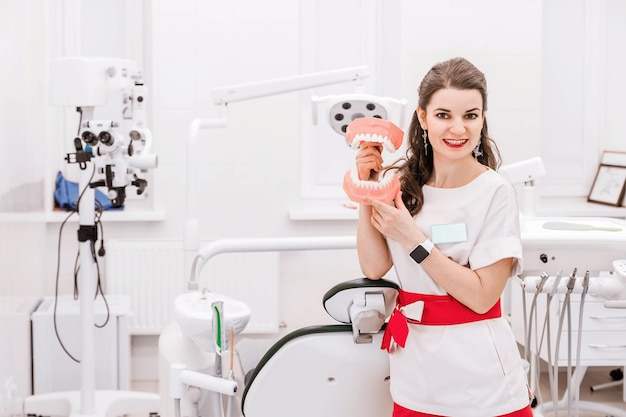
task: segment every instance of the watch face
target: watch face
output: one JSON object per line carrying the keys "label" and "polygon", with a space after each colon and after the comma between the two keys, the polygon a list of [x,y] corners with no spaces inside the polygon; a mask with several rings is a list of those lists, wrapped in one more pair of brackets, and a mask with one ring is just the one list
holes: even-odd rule
{"label": "watch face", "polygon": [[424,246],[418,245],[410,254],[411,258],[416,262],[419,264],[429,256],[430,252],[423,247]]}

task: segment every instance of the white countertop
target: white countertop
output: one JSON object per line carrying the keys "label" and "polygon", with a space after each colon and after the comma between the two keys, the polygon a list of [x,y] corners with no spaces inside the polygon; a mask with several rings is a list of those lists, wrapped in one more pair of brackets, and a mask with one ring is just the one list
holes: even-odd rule
{"label": "white countertop", "polygon": [[[606,217],[626,219],[626,207],[618,207],[595,203],[588,203],[585,197],[541,197],[536,212],[536,216],[547,217]],[[303,201],[299,204],[289,209],[289,218],[294,221],[313,220],[358,220],[358,206],[346,200],[317,200]]]}

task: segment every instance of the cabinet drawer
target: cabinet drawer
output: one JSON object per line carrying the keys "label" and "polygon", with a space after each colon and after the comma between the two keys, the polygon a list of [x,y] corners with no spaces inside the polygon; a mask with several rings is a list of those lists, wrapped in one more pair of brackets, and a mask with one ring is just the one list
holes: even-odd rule
{"label": "cabinet drawer", "polygon": [[[603,302],[594,302],[585,302],[583,306],[583,316],[582,329],[585,331],[602,331],[607,330],[626,331],[626,309],[605,308]],[[572,330],[578,330],[579,324],[579,317],[581,306],[579,302],[571,301],[571,318]],[[567,314],[564,318],[563,329],[567,329]],[[563,307],[561,302],[559,309]]]}
{"label": "cabinet drawer", "polygon": [[[603,331],[584,331],[582,335],[580,359],[584,361],[600,361],[607,360],[610,364],[620,362],[626,363],[626,331],[611,331],[607,332]],[[561,335],[559,350],[559,361],[561,365],[567,362],[568,354],[568,335],[566,330]],[[572,363],[576,358],[578,338],[578,332],[574,331],[571,334]],[[553,346],[553,352],[555,347]]]}

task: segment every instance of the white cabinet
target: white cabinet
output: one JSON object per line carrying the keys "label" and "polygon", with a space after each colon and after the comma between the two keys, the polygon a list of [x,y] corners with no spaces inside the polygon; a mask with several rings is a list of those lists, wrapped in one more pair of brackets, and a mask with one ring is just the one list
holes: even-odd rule
{"label": "white cabinet", "polygon": [[[580,355],[581,363],[587,366],[602,366],[621,365],[626,364],[626,310],[604,308],[604,299],[591,296],[587,296],[582,306],[579,295],[575,295],[571,297],[570,314],[572,319],[571,346],[573,355],[576,355],[579,332],[581,332]],[[565,322],[560,334],[559,359],[559,366],[566,366],[568,355],[568,326]],[[560,295],[558,301],[558,308],[562,311],[565,295]],[[579,319],[582,307],[582,325],[579,329]],[[553,326],[555,338],[559,336],[558,329]],[[563,319],[567,322],[567,313]]]}
{"label": "white cabinet", "polygon": [[14,407],[17,400],[32,393],[31,362],[30,352],[31,342],[31,328],[30,324],[31,314],[37,307],[40,301],[38,297],[23,297],[1,296],[0,301],[0,350],[0,385],[3,389],[0,405],[0,415],[9,409],[5,407]]}
{"label": "white cabinet", "polygon": [[[525,348],[527,341],[527,331],[524,326],[532,326],[532,338],[530,347],[536,351],[536,342],[541,336],[544,323],[549,321],[549,329],[545,330],[540,353],[541,359],[555,363],[557,340],[559,343],[558,366],[568,366],[568,341],[571,341],[572,360],[575,360],[579,335],[581,331],[581,366],[609,366],[626,364],[626,309],[613,309],[604,307],[605,299],[591,295],[587,295],[582,306],[580,294],[572,294],[570,298],[570,307],[571,327],[567,312],[564,308],[565,294],[556,294],[547,309],[547,294],[539,294],[536,303],[536,319],[529,317],[534,294],[525,293],[526,303],[526,321],[522,313],[524,309],[521,303],[522,291],[518,285],[512,285],[511,297],[512,307],[511,322],[517,341]],[[548,344],[550,344],[551,357],[548,356]],[[581,326],[580,321],[581,307],[583,313]],[[562,328],[559,334],[559,324]]]}
{"label": "white cabinet", "polygon": [[[34,394],[64,391],[80,390],[80,364],[74,361],[64,350],[63,346],[74,358],[81,360],[81,345],[80,302],[69,295],[58,298],[55,315],[55,303],[53,297],[45,297],[32,316],[33,389]],[[130,336],[128,330],[128,322],[130,314],[130,302],[127,296],[107,295],[108,310],[101,297],[96,298],[94,307],[95,325],[100,326],[106,323],[103,327],[95,327],[95,347],[96,389],[107,390],[127,390],[130,384]]]}

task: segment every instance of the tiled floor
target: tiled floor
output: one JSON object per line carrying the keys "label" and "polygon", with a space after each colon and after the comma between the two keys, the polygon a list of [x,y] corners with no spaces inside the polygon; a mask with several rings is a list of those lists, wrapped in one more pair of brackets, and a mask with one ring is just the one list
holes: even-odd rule
{"label": "tiled floor", "polygon": [[[582,382],[580,392],[580,397],[581,401],[590,401],[608,404],[626,411],[626,404],[623,400],[623,385],[613,386],[603,389],[598,389],[600,384],[605,384],[613,381],[609,373],[617,367],[596,367],[588,369]],[[549,376],[543,372],[540,377],[540,390],[544,403],[550,402],[552,398],[549,385]],[[559,399],[563,397],[566,386],[566,372],[563,371],[559,373]],[[585,410],[580,410],[578,417],[606,417],[608,414]],[[559,417],[565,417],[569,415],[567,409],[561,409],[557,412]],[[556,412],[546,412],[543,417],[552,417],[556,416]],[[541,415],[539,412],[540,408],[536,406],[536,415]],[[571,416],[577,416],[572,410]],[[593,392],[590,387],[594,387]]]}

